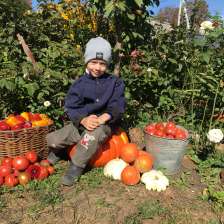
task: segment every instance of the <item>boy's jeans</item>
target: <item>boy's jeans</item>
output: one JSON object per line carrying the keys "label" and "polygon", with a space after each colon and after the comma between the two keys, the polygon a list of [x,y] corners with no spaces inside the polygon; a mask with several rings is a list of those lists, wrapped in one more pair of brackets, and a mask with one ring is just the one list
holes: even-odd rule
{"label": "boy's jeans", "polygon": [[47,136],[47,143],[50,151],[57,153],[61,150],[67,150],[68,147],[72,145],[77,143],[76,148],[76,152],[72,157],[71,159],[74,164],[79,167],[85,168],[88,163],[88,162],[95,153],[101,144],[105,142],[106,139],[110,136],[112,131],[111,130],[110,126],[106,125],[102,125],[92,131],[84,130],[82,134],[80,135],[78,130],[72,123],[67,125],[60,129],[50,133]]}

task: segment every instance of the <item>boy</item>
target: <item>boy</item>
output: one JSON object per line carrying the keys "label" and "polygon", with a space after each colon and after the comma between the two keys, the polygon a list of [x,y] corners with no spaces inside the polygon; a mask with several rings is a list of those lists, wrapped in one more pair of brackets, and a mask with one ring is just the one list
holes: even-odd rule
{"label": "boy", "polygon": [[100,144],[101,144],[111,135],[112,127],[116,125],[121,118],[125,108],[124,89],[124,84],[121,79],[113,75],[106,73],[107,67],[110,62],[111,56],[111,43],[100,37],[90,39],[86,46],[85,54],[84,55],[86,67],[85,74],[72,84],[65,99],[65,111],[72,122],[72,123],[58,130],[47,135],[47,141],[50,152],[48,158],[50,163],[55,164],[59,159],[58,152],[76,143],[76,153],[72,156],[70,164],[68,169],[62,178],[62,184],[70,186],[74,183],[74,180],[81,176],[88,162],[97,150]]}

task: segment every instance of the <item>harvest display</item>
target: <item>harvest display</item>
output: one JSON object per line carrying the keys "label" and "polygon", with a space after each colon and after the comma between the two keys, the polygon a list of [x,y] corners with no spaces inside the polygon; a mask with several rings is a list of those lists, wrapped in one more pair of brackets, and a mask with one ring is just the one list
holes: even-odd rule
{"label": "harvest display", "polygon": [[40,126],[47,126],[53,124],[53,121],[45,114],[34,113],[28,112],[23,112],[22,114],[16,115],[12,114],[0,121],[0,131],[19,130],[24,128],[28,128]]}
{"label": "harvest display", "polygon": [[0,186],[3,185],[10,187],[13,187],[19,184],[24,185],[25,185],[32,180],[42,180],[46,178],[50,175],[54,173],[55,171],[54,167],[50,165],[50,163],[45,159],[38,161],[38,156],[36,152],[32,150],[30,150],[24,155],[17,156],[13,158],[9,157],[2,158],[0,161]]}
{"label": "harvest display", "polygon": [[167,122],[160,122],[149,124],[144,129],[147,134],[152,135],[158,137],[166,138],[171,139],[176,139],[183,140],[188,138],[188,133],[183,129],[174,123],[174,122],[169,121]]}
{"label": "harvest display", "polygon": [[167,177],[165,177],[161,171],[157,171],[152,169],[153,167],[153,163],[154,159],[151,154],[143,150],[139,150],[136,144],[132,143],[127,143],[122,146],[119,158],[114,159],[110,161],[105,165],[104,170],[104,175],[111,178],[115,180],[120,180],[126,185],[137,185],[140,181],[146,185],[146,189],[158,191],[158,192],[166,190],[167,186],[169,185],[169,181]]}

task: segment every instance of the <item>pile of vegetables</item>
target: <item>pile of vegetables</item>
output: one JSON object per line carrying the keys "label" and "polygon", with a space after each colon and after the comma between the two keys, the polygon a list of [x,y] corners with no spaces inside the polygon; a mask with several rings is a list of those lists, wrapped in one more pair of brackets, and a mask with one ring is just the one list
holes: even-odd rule
{"label": "pile of vegetables", "polygon": [[23,112],[20,114],[16,114],[18,115],[12,114],[11,114],[4,119],[2,120],[0,120],[0,131],[19,130],[25,128],[29,128],[39,126],[47,126],[53,124],[53,121],[45,114],[35,113],[27,112]]}
{"label": "pile of vegetables", "polygon": [[173,122],[171,121],[167,121],[169,122],[159,122],[146,125],[145,129],[144,129],[147,134],[152,135],[158,137],[166,138],[170,139],[174,139],[183,140],[187,139],[189,136],[188,132],[184,129],[177,125]]}
{"label": "pile of vegetables", "polygon": [[120,180],[126,185],[137,185],[140,181],[146,185],[146,189],[151,190],[160,191],[164,191],[169,184],[168,178],[164,176],[161,171],[152,170],[153,166],[153,158],[151,154],[143,150],[139,150],[136,144],[132,143],[125,143],[121,149],[120,158],[117,158],[110,161],[104,166],[104,175],[111,178],[115,180]]}
{"label": "pile of vegetables", "polygon": [[0,159],[0,186],[3,185],[10,187],[13,187],[19,184],[24,185],[26,185],[29,181],[34,180],[42,180],[46,178],[50,175],[54,173],[55,171],[54,167],[50,165],[50,163],[45,159],[38,161],[38,157],[37,153],[33,150],[26,152],[25,155],[20,155],[13,158],[9,157],[5,157]]}

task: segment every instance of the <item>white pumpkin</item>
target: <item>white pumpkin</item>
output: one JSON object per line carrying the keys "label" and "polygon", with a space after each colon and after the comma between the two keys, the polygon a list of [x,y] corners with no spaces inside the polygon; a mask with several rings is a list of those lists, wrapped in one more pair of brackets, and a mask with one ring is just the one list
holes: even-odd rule
{"label": "white pumpkin", "polygon": [[151,190],[157,191],[160,192],[166,190],[167,186],[169,186],[169,181],[167,177],[160,171],[154,170],[150,170],[152,171],[146,172],[144,173],[141,178],[141,182],[142,182],[146,185],[146,189]]}
{"label": "white pumpkin", "polygon": [[118,158],[114,159],[108,162],[105,166],[103,171],[105,176],[110,177],[116,180],[121,180],[121,173],[123,170],[128,164],[124,161],[121,159]]}
{"label": "white pumpkin", "polygon": [[207,134],[207,138],[208,138],[210,142],[217,143],[221,142],[224,137],[224,135],[221,129],[211,129]]}

